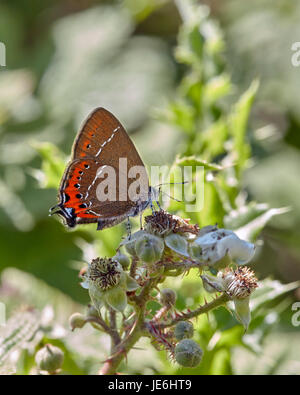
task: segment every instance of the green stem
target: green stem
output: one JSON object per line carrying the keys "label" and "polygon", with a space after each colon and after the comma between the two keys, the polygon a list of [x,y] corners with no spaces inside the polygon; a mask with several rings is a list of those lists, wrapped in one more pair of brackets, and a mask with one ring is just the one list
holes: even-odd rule
{"label": "green stem", "polygon": [[[170,327],[176,325],[178,322],[193,318],[206,313],[216,308],[226,304],[230,299],[228,295],[224,292],[221,296],[206,304],[201,306],[194,310],[186,313],[183,313],[179,316],[173,319],[169,322],[164,324],[158,324],[161,329]],[[151,321],[153,325],[157,325],[157,323]]]}
{"label": "green stem", "polygon": [[115,353],[109,357],[100,371],[100,375],[110,375],[115,374],[118,367],[124,358],[144,333],[145,332],[144,323],[144,317],[145,309],[149,294],[158,281],[158,278],[151,278],[147,280],[142,289],[140,294],[136,298],[136,308],[137,318],[134,324],[134,326],[130,333],[122,342],[117,345],[115,349]]}

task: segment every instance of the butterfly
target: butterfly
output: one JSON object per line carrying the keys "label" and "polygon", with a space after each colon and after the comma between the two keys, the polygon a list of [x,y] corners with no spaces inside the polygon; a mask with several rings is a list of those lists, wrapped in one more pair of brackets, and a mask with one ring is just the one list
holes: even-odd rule
{"label": "butterfly", "polygon": [[[141,213],[149,206],[153,209],[153,201],[158,202],[158,192],[150,185],[145,167],[133,143],[123,127],[113,114],[103,108],[96,108],[86,119],[73,144],[71,159],[65,170],[59,187],[58,204],[50,209],[50,215],[57,214],[63,218],[65,225],[72,228],[78,224],[97,223],[97,230],[101,230],[118,224]],[[129,169],[140,169],[139,177],[132,177]],[[129,192],[136,189],[133,199]],[[109,169],[114,175],[109,178]]]}

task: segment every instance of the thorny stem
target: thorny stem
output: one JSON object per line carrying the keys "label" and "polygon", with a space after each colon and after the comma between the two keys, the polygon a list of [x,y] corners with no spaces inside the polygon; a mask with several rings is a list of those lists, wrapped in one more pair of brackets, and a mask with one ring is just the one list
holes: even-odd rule
{"label": "thorny stem", "polygon": [[136,304],[136,308],[137,318],[134,323],[132,328],[127,337],[120,342],[115,348],[115,353],[108,358],[100,371],[100,375],[108,375],[115,374],[117,369],[119,365],[130,350],[143,334],[144,330],[144,315],[145,309],[149,294],[158,281],[158,278],[151,278],[146,281],[143,287],[141,293],[135,298]]}
{"label": "thorny stem", "polygon": [[88,317],[86,321],[92,323],[94,323],[100,326],[103,330],[105,332],[110,335],[114,344],[118,344],[120,342],[120,338],[118,333],[115,329],[114,331],[110,326],[109,327],[103,319],[102,317],[98,316],[99,317],[91,316],[93,317]]}
{"label": "thorny stem", "polygon": [[109,312],[110,326],[111,335],[112,339],[111,351],[112,353],[114,349],[121,341],[119,334],[117,330],[116,317],[116,311],[110,308]]}
{"label": "thorny stem", "polygon": [[[197,309],[184,313],[180,314],[170,321],[164,324],[159,324],[159,327],[162,329],[170,327],[176,325],[178,322],[196,317],[202,314],[208,313],[210,311],[227,303],[230,299],[230,297],[225,293],[222,294],[222,295],[210,302],[198,307]],[[151,320],[151,321],[154,325],[158,325],[155,321]]]}
{"label": "thorny stem", "polygon": [[133,256],[132,261],[130,269],[130,274],[129,272],[130,277],[134,278],[136,274],[136,271],[138,263],[138,258]]}
{"label": "thorny stem", "polygon": [[[125,338],[121,341],[118,333],[111,327],[109,327],[109,333],[112,338],[112,341],[115,346],[111,348],[114,352],[105,362],[100,372],[101,375],[108,375],[115,374],[119,365],[138,340],[145,334],[145,329],[148,329],[150,323],[155,326],[159,326],[160,329],[171,327],[175,325],[180,321],[187,320],[208,312],[224,304],[230,300],[229,296],[225,293],[212,301],[203,305],[192,311],[187,312],[177,316],[168,322],[159,325],[154,318],[150,321],[146,322],[145,319],[146,304],[148,300],[150,292],[157,284],[159,277],[148,279],[144,285],[139,295],[135,296],[136,311],[137,317],[131,329]],[[110,314],[111,325],[115,319],[115,315]],[[116,333],[118,337],[118,342],[116,337]]]}

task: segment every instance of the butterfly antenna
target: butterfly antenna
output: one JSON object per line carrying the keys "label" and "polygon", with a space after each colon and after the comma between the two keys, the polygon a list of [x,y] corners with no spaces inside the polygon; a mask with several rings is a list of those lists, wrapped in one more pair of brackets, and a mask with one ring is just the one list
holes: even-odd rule
{"label": "butterfly antenna", "polygon": [[167,194],[166,192],[161,191],[159,192],[167,196],[171,199],[178,202],[182,202],[182,200],[177,199]]}
{"label": "butterfly antenna", "polygon": [[159,189],[160,192],[161,186],[166,185],[181,185],[186,184],[189,182],[187,181],[182,181],[184,182],[167,183],[161,183],[159,184],[154,188],[158,187]]}
{"label": "butterfly antenna", "polygon": [[[165,192],[161,190],[161,187],[164,185],[181,185],[186,184],[189,182],[187,181],[182,181],[184,182],[168,183],[162,183],[157,185],[158,189],[159,195],[162,194],[166,195],[167,196],[171,199],[178,202],[182,202],[182,200],[179,200],[169,195]],[[160,208],[159,204],[158,205]]]}

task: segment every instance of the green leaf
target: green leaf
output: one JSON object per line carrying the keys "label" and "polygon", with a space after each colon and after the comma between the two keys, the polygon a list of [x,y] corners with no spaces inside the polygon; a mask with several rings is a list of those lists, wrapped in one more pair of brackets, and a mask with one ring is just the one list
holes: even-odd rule
{"label": "green leaf", "polygon": [[232,373],[231,360],[231,354],[229,349],[223,348],[214,353],[214,354],[210,369],[210,374],[213,375],[231,375]]}
{"label": "green leaf", "polygon": [[258,215],[253,219],[245,225],[235,230],[235,232],[241,239],[253,242],[255,241],[262,230],[269,221],[276,215],[283,214],[291,210],[288,208],[272,208]]}
{"label": "green leaf", "polygon": [[224,144],[227,139],[228,135],[228,127],[224,119],[222,118],[207,127],[202,134],[200,134],[197,136],[202,146],[201,151],[203,152],[203,156],[208,159],[213,158],[220,154],[224,153]]}
{"label": "green leaf", "polygon": [[213,224],[218,224],[221,228],[223,224],[223,218],[225,213],[222,202],[220,198],[219,194],[213,182],[206,182],[204,186],[204,206],[202,210],[197,213],[198,222],[201,227]]}
{"label": "green leaf", "polygon": [[296,281],[288,284],[282,284],[276,280],[266,279],[261,282],[259,287],[255,290],[251,296],[251,309],[254,317],[256,311],[269,303],[273,303],[275,299],[279,297],[300,287],[300,281]]}
{"label": "green leaf", "polygon": [[40,155],[42,159],[42,172],[34,171],[33,170],[32,174],[39,182],[41,187],[46,188],[56,188],[59,186],[60,180],[63,174],[66,163],[64,156],[59,150],[56,146],[51,143],[47,142],[32,142],[31,145],[37,150]]}
{"label": "green leaf", "polygon": [[200,166],[204,168],[205,170],[214,171],[219,171],[223,169],[223,167],[217,164],[211,163],[206,162],[208,161],[202,160],[193,156],[190,157],[184,157],[176,159],[175,164],[175,165],[184,167],[185,166],[194,166],[192,167]]}
{"label": "green leaf", "polygon": [[24,347],[29,345],[29,343],[35,344],[38,340],[35,339],[38,330],[40,326],[40,314],[36,311],[31,311],[30,310],[26,311],[17,313],[9,319],[5,326],[0,330],[0,365],[4,363],[11,353]]}
{"label": "green leaf", "polygon": [[231,92],[232,88],[231,82],[229,76],[226,74],[220,74],[222,75],[215,76],[209,80],[206,84],[204,88],[204,99],[205,103],[209,106],[215,103],[221,98],[227,95]]}
{"label": "green leaf", "polygon": [[229,131],[233,138],[234,147],[233,147],[236,158],[237,164],[236,163],[238,178],[241,174],[241,171],[246,167],[247,161],[250,155],[250,147],[246,140],[246,136],[247,126],[251,108],[257,91],[259,86],[258,80],[255,80],[250,86],[246,92],[242,95],[238,101],[234,106],[232,112],[229,116],[228,123]]}

